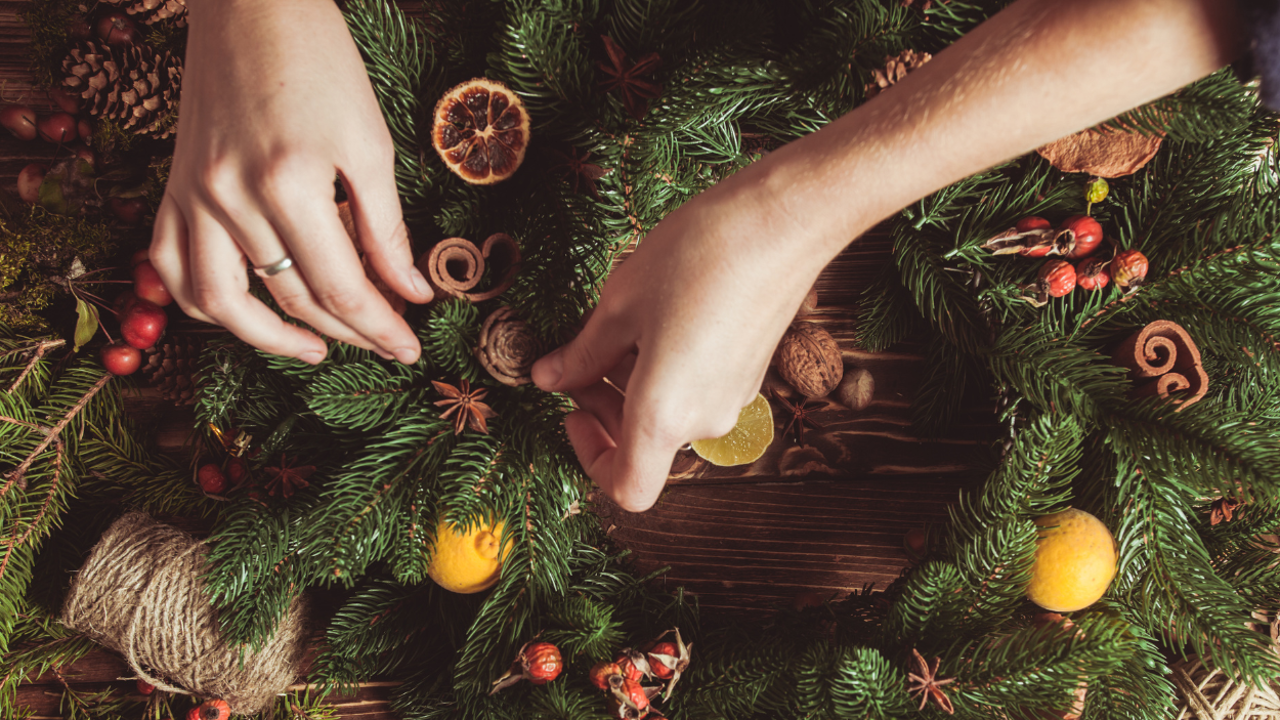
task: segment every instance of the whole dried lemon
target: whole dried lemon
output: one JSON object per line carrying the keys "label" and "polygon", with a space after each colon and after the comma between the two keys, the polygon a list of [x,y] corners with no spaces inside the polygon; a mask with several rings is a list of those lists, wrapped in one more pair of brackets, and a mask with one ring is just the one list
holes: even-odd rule
{"label": "whole dried lemon", "polygon": [[737,422],[728,434],[720,437],[693,441],[691,445],[698,455],[715,465],[728,466],[747,464],[753,462],[762,456],[774,437],[774,422],[770,405],[764,395],[758,393],[756,398],[741,410]]}
{"label": "whole dried lemon", "polygon": [[1069,612],[1082,609],[1101,599],[1117,572],[1118,551],[1112,534],[1101,521],[1089,513],[1076,509],[1069,509],[1061,512],[1036,518],[1035,523],[1040,528],[1036,556],[1027,593],[1029,598],[1044,609],[1056,612]]}
{"label": "whole dried lemon", "polygon": [[496,183],[511,176],[522,163],[530,138],[530,118],[518,96],[504,84],[483,78],[475,78],[450,89],[435,106],[432,134],[433,146],[449,169],[469,183],[483,185]]}
{"label": "whole dried lemon", "polygon": [[428,572],[429,576],[442,587],[453,592],[466,594],[480,592],[493,586],[499,580],[502,563],[512,546],[510,539],[503,548],[499,546],[504,526],[503,522],[480,524],[469,529],[456,527],[443,519],[437,526],[434,550]]}

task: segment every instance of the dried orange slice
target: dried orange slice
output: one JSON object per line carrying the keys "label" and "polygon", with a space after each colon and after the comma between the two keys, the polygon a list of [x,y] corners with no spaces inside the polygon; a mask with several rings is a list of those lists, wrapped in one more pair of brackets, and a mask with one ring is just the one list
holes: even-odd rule
{"label": "dried orange slice", "polygon": [[758,393],[756,398],[741,410],[735,427],[726,435],[716,438],[693,441],[691,445],[698,455],[717,466],[730,466],[748,464],[760,458],[774,438],[774,421],[770,405],[764,395]]}
{"label": "dried orange slice", "polygon": [[497,183],[511,176],[521,164],[530,138],[530,118],[517,95],[501,82],[476,77],[449,90],[435,106],[432,136],[433,145],[449,169],[469,183],[483,185]]}

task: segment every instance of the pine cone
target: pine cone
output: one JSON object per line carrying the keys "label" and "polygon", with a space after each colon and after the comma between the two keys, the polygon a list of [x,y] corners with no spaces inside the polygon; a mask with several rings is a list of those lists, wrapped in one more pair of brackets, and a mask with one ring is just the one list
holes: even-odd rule
{"label": "pine cone", "polygon": [[109,3],[120,7],[130,15],[134,15],[145,24],[150,25],[156,22],[170,20],[178,27],[184,27],[187,23],[187,8],[185,0],[104,0]]}
{"label": "pine cone", "polygon": [[867,100],[871,98],[905,78],[908,73],[920,67],[931,59],[932,55],[928,53],[920,53],[910,49],[902,51],[897,57],[885,56],[885,70],[876,69],[872,71],[874,82],[867,84],[865,88]]}
{"label": "pine cone", "polygon": [[193,404],[195,387],[194,374],[197,369],[198,358],[204,347],[204,341],[200,338],[187,335],[176,335],[168,338],[159,345],[145,351],[145,364],[141,370],[151,385],[160,387],[163,398],[174,401],[179,406]]}
{"label": "pine cone", "polygon": [[88,41],[74,48],[63,61],[64,87],[82,97],[89,114],[118,121],[127,129],[162,140],[171,135],[176,124],[176,105],[181,85],[182,61],[168,53],[158,53],[150,47],[137,45],[115,48],[93,41]]}

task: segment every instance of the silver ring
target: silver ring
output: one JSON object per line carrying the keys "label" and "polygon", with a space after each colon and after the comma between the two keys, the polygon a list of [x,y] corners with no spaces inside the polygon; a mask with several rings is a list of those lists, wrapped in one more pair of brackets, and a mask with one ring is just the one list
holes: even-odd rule
{"label": "silver ring", "polygon": [[263,278],[271,277],[285,271],[293,266],[293,259],[287,253],[282,259],[276,262],[260,266],[250,266],[254,273]]}

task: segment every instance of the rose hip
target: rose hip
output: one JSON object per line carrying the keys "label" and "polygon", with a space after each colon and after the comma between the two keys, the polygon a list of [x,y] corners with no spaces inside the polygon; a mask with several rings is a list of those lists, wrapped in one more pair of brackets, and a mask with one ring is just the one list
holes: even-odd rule
{"label": "rose hip", "polygon": [[1101,244],[1103,237],[1103,232],[1099,223],[1091,217],[1083,215],[1068,217],[1063,223],[1062,230],[1067,234],[1066,251],[1063,255],[1069,259],[1080,259],[1091,255]]}
{"label": "rose hip", "polygon": [[1062,297],[1070,293],[1076,287],[1076,275],[1075,270],[1067,261],[1054,259],[1047,262],[1041,269],[1039,275],[1039,284],[1050,297]]}

